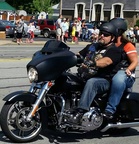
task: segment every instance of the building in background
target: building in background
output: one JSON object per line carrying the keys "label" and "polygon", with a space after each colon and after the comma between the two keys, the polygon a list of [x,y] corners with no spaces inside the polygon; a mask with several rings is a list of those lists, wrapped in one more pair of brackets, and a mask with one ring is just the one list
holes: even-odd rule
{"label": "building in background", "polygon": [[[127,18],[129,25],[131,25],[135,24],[137,19],[139,19],[139,0],[67,0],[62,0],[62,14],[64,17],[68,17],[71,19],[75,18],[76,17],[80,17],[89,21],[100,21],[102,20],[107,21],[115,17]],[[58,10],[60,7],[61,6],[58,6]]]}

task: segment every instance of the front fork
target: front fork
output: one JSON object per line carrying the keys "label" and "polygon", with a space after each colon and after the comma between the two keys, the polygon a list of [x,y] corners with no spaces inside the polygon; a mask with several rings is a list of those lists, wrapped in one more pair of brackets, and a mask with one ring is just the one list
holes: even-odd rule
{"label": "front fork", "polygon": [[36,100],[34,105],[33,103],[33,108],[32,109],[27,117],[27,121],[30,121],[35,114],[38,109],[40,104],[44,98],[45,96],[45,95],[54,84],[54,81],[50,81],[46,83],[46,84],[41,87],[41,84],[39,84],[33,83],[29,91],[30,92],[32,93],[36,91],[35,90],[36,88],[34,87],[40,88],[40,90],[38,94],[37,100]]}

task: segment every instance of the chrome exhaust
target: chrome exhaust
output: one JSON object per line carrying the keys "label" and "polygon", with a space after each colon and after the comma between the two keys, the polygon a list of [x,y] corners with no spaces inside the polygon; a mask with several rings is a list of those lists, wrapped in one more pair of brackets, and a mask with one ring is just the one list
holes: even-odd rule
{"label": "chrome exhaust", "polygon": [[125,123],[118,122],[117,124],[109,124],[105,126],[107,127],[105,127],[100,131],[102,132],[106,132],[108,129],[113,128],[120,128],[118,129],[123,128],[135,127],[139,126],[139,122]]}

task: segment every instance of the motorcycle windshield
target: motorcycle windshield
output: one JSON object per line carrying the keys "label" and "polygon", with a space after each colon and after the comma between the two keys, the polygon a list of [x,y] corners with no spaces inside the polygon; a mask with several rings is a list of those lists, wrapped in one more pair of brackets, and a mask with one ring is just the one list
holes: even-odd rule
{"label": "motorcycle windshield", "polygon": [[70,48],[70,47],[66,45],[66,44],[61,41],[55,40],[51,40],[47,41],[41,51],[43,53],[51,53],[58,52],[66,50],[69,50]]}
{"label": "motorcycle windshield", "polygon": [[76,65],[77,63],[77,58],[75,54],[73,52],[69,51],[65,50],[67,51],[56,52],[58,53],[53,53],[49,55],[45,55],[41,53],[38,54],[40,55],[34,58],[29,62],[27,66],[27,71],[31,67],[35,68],[38,72],[38,82],[45,81],[55,80],[57,78],[66,70]]}

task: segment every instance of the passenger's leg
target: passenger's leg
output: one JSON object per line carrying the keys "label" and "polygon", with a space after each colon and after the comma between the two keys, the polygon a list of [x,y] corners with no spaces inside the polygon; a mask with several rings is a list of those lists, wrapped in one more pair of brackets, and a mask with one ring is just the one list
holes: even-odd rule
{"label": "passenger's leg", "polygon": [[119,103],[124,92],[126,88],[127,78],[127,76],[124,70],[120,70],[120,72],[119,70],[115,76],[114,76],[112,80],[110,93],[108,101],[108,103],[105,110],[111,112],[113,114],[116,110],[116,108]]}

